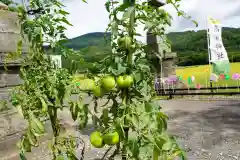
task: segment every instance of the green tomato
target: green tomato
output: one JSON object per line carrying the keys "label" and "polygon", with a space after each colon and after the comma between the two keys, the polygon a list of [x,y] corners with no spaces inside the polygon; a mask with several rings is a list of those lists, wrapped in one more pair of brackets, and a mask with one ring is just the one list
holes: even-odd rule
{"label": "green tomato", "polygon": [[105,144],[112,145],[114,145],[118,143],[120,138],[119,139],[119,134],[116,132],[111,132],[113,133],[108,133],[103,136],[103,140]]}
{"label": "green tomato", "polygon": [[126,88],[130,87],[133,83],[133,81],[134,81],[132,76],[130,75],[127,75],[123,76],[119,76],[117,80],[117,84],[119,88]]}
{"label": "green tomato", "polygon": [[114,88],[115,87],[115,83],[116,83],[114,78],[110,76],[106,76],[108,77],[104,77],[102,80],[102,87],[107,91],[108,91]]}
{"label": "green tomato", "polygon": [[124,38],[118,38],[117,42],[118,46],[122,47],[123,46]]}
{"label": "green tomato", "polygon": [[97,97],[102,97],[104,95],[104,91],[100,86],[96,86],[93,90],[93,94]]}
{"label": "green tomato", "polygon": [[132,38],[128,36],[127,36],[125,37],[124,38],[124,44],[126,49],[127,49],[131,48],[132,44]]}
{"label": "green tomato", "polygon": [[117,41],[118,46],[123,49],[131,49],[132,47],[132,38],[129,36],[124,36],[126,37],[119,38]]}
{"label": "green tomato", "polygon": [[102,148],[104,145],[102,135],[100,132],[96,131],[92,133],[91,133],[90,137],[90,141],[92,145],[96,148]]}

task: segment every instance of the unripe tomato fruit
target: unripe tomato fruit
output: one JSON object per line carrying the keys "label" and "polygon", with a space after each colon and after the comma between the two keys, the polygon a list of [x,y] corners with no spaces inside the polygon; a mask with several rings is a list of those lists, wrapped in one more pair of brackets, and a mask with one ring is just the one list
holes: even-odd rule
{"label": "unripe tomato fruit", "polygon": [[96,148],[102,148],[104,145],[102,135],[100,132],[96,131],[94,132],[92,132],[90,136],[90,141],[92,145]]}
{"label": "unripe tomato fruit", "polygon": [[115,131],[116,132],[111,132],[104,135],[103,138],[104,143],[110,145],[114,145],[118,143],[119,141],[119,134]]}
{"label": "unripe tomato fruit", "polygon": [[134,81],[132,76],[130,75],[127,75],[123,76],[119,76],[117,80],[117,84],[119,88],[126,88],[130,87],[133,83],[133,81]]}
{"label": "unripe tomato fruit", "polygon": [[124,36],[126,37],[118,38],[117,43],[120,48],[125,49],[131,49],[132,45],[132,38],[129,36]]}
{"label": "unripe tomato fruit", "polygon": [[124,38],[118,38],[117,42],[118,46],[122,47],[124,40]]}
{"label": "unripe tomato fruit", "polygon": [[93,93],[96,97],[100,97],[104,95],[104,91],[100,86],[96,86],[93,90]]}
{"label": "unripe tomato fruit", "polygon": [[104,77],[102,80],[102,87],[107,91],[108,91],[114,88],[115,87],[115,83],[116,83],[114,78],[110,76],[106,76],[108,77]]}
{"label": "unripe tomato fruit", "polygon": [[132,38],[128,36],[124,37],[124,44],[126,49],[130,49],[132,44]]}

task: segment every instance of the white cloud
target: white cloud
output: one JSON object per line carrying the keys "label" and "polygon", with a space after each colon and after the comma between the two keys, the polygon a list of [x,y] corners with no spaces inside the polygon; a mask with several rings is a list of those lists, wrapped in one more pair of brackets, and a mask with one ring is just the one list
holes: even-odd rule
{"label": "white cloud", "polygon": [[107,0],[87,0],[88,4],[82,2],[82,0],[69,0],[64,3],[66,7],[66,10],[71,14],[68,16],[68,20],[75,26],[71,27],[68,27],[67,36],[70,38],[74,37],[91,32],[104,32],[109,22],[108,18],[108,14],[106,10],[104,5],[106,1]]}
{"label": "white cloud", "polygon": [[[224,26],[233,27],[240,27],[240,0],[183,0],[181,3],[181,9],[183,10],[195,20],[198,22],[199,26],[197,29],[192,22],[183,18],[177,16],[176,11],[170,6],[164,6],[172,15],[174,19],[172,26],[168,31],[182,31],[192,29],[190,30],[206,29],[206,19],[208,15],[219,20]],[[69,38],[72,38],[84,34],[91,32],[103,32],[106,28],[109,21],[108,18],[108,14],[105,8],[104,4],[107,0],[88,0],[88,4],[83,3],[81,0],[67,0],[64,2],[67,8],[66,8],[70,13],[69,17],[69,21],[75,26],[68,28],[67,34]],[[143,26],[138,27],[142,29],[143,29]],[[140,38],[145,40],[145,37]]]}
{"label": "white cloud", "polygon": [[196,20],[198,22],[199,26],[198,28],[194,27],[194,25],[192,22],[181,17],[181,18],[177,16],[176,12],[173,11],[172,7],[168,6],[167,7],[172,14],[174,18],[173,25],[169,30],[172,31],[181,31],[185,30],[194,29],[192,30],[206,29],[207,17],[209,16],[220,21],[224,26],[231,27],[240,27],[240,22],[235,20],[240,19],[240,1],[234,0],[183,0],[181,7],[181,9],[185,11],[188,15],[192,16],[192,19]]}

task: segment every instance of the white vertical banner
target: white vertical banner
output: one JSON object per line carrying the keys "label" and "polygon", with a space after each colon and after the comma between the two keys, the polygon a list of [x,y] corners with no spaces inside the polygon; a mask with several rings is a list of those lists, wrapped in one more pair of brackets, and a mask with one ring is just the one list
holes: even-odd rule
{"label": "white vertical banner", "polygon": [[211,18],[209,18],[208,21],[208,34],[210,42],[209,45],[209,50],[211,55],[210,56],[210,62],[228,61],[228,56],[222,41],[222,29],[221,25],[218,21],[214,20]]}
{"label": "white vertical banner", "polygon": [[50,57],[52,61],[56,66],[58,68],[62,68],[62,66],[61,55],[50,55]]}

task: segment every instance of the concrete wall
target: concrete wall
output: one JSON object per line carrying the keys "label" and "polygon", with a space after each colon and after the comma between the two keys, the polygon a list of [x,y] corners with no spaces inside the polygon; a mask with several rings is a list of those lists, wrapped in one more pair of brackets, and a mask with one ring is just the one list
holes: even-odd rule
{"label": "concrete wall", "polygon": [[170,75],[176,75],[175,65],[175,61],[172,59],[167,59],[169,60],[164,60],[163,63],[163,77],[168,77]]}
{"label": "concrete wall", "polygon": [[160,56],[163,57],[162,63],[163,69],[161,70],[161,63],[158,57],[154,55],[151,57],[155,59],[155,61],[159,61],[159,64],[156,66],[155,67],[157,70],[156,76],[161,77],[161,71],[163,72],[163,77],[161,78],[167,77],[170,75],[174,75],[176,74],[175,69],[175,61],[177,56],[176,53],[172,53],[171,50],[171,48],[168,48],[168,47],[161,39],[154,35],[150,33],[147,33],[147,43],[149,47],[156,52],[159,53]]}

